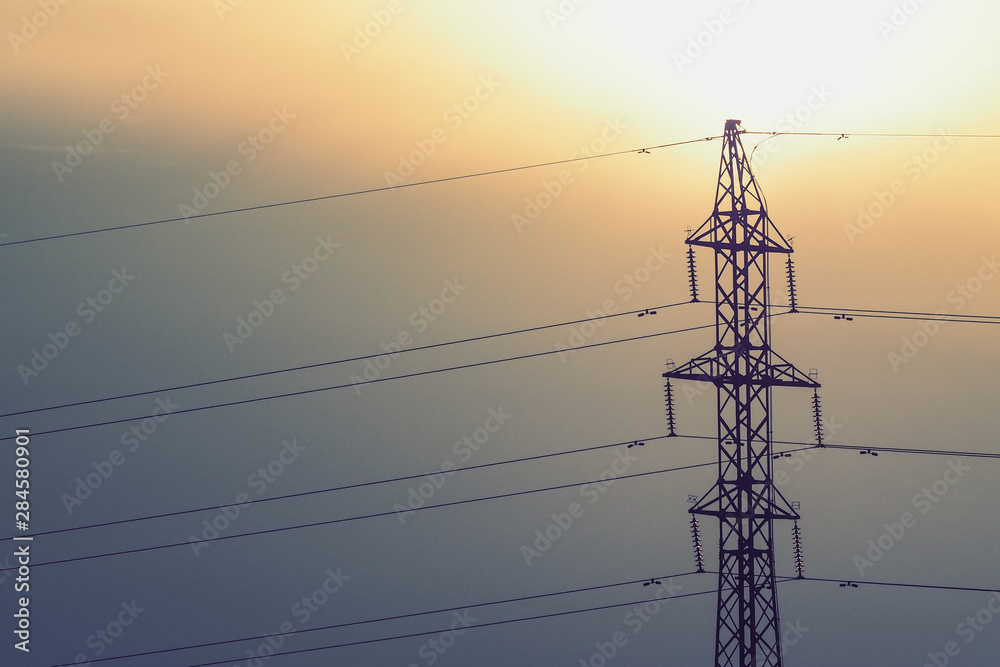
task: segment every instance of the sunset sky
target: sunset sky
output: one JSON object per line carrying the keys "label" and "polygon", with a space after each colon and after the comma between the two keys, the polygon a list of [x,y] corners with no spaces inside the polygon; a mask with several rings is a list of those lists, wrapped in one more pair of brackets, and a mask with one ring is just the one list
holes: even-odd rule
{"label": "sunset sky", "polygon": [[[713,347],[712,328],[568,352],[567,348],[712,324],[713,308],[690,301],[684,239],[711,214],[722,143],[717,139],[637,153],[639,149],[721,135],[726,119],[739,119],[747,132],[817,132],[848,136],[777,136],[760,145],[752,164],[775,226],[793,240],[799,304],[820,307],[1000,316],[1000,227],[994,205],[1000,139],[952,136],[1000,134],[1000,6],[983,0],[809,3],[786,0],[719,0],[708,3],[638,0],[287,0],[9,0],[0,6],[0,260],[4,288],[0,487],[13,516],[14,430],[31,429],[31,533],[59,530],[535,456],[646,439],[645,447],[617,447],[248,505],[233,519],[219,509],[39,536],[32,542],[31,654],[12,648],[13,576],[2,582],[3,664],[42,667],[245,638],[255,639],[94,664],[151,667],[242,664],[287,623],[279,652],[360,643],[266,659],[267,666],[711,665],[714,644],[716,575],[677,576],[657,614],[643,621],[630,606],[557,614],[656,598],[641,580],[694,571],[687,509],[714,481],[711,466],[637,477],[598,487],[572,484],[714,462],[713,439],[665,438],[662,375],[667,358],[680,363]],[[778,586],[786,666],[922,666],[955,641],[949,665],[984,665],[1000,652],[1000,622],[961,625],[988,607],[990,592],[866,586],[874,581],[998,590],[1000,460],[883,452],[878,458],[830,448],[775,462],[784,496],[801,503],[806,575],[834,582],[792,581]],[[827,442],[875,447],[998,453],[996,326],[802,314],[775,317],[771,344],[800,370],[818,369]],[[196,388],[178,387],[649,308],[655,316],[633,315]],[[778,388],[774,400],[775,440],[813,443],[811,392]],[[678,433],[714,437],[716,401],[708,387],[676,383]],[[192,216],[562,161],[548,166],[224,215]],[[371,514],[384,516],[191,545],[215,519],[226,536]],[[399,515],[429,485],[428,505],[561,486],[565,488]],[[909,511],[916,520],[870,568],[857,563]],[[366,385],[357,382],[555,350],[556,354]],[[525,556],[575,502],[583,512],[538,556]],[[776,527],[777,571],[794,577],[790,525]],[[354,383],[353,387],[177,414],[172,411]],[[441,636],[462,610],[481,624],[554,614]],[[697,250],[701,300],[713,296],[711,251]],[[707,568],[717,566],[717,524],[701,518]],[[772,265],[772,302],[788,304],[783,258]],[[476,604],[624,582],[628,585],[483,607]],[[441,613],[305,633],[317,627],[451,608]],[[182,546],[53,564],[47,562],[176,543]],[[132,398],[19,414],[37,409],[136,393]],[[935,503],[917,499],[956,470]],[[132,619],[111,642],[98,638],[121,618]],[[171,219],[167,223],[73,236],[62,235]],[[2,568],[15,564],[9,538],[0,549]],[[619,631],[625,637],[611,658],[601,654]],[[314,611],[299,604],[328,585]],[[745,134],[748,153],[766,135]]]}

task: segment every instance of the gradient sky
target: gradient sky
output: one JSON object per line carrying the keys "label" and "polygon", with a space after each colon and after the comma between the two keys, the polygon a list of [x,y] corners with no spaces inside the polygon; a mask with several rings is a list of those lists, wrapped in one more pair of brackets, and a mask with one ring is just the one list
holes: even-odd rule
{"label": "gradient sky", "polygon": [[[999,6],[984,1],[795,3],[788,0],[727,0],[709,3],[581,0],[274,2],[226,0],[46,2],[11,0],[0,6],[0,156],[3,242],[360,190],[414,182],[720,135],[727,117],[754,131],[992,134],[1000,131]],[[6,326],[0,368],[3,414],[376,353],[396,339],[423,345],[583,318],[601,307],[630,310],[688,301],[684,237],[711,213],[721,143],[716,141],[387,192],[0,248]],[[225,541],[39,567],[32,574],[33,639],[29,658],[11,648],[12,579],[3,582],[3,663],[38,667],[278,632],[284,622],[295,627],[282,651],[447,629],[451,613],[303,634],[308,628],[692,571],[686,497],[710,488],[711,467],[618,481],[594,501],[575,488],[326,526]],[[36,437],[32,444],[32,531],[45,531],[268,497],[438,470],[447,462],[475,465],[665,434],[661,376],[665,359],[685,360],[712,347],[710,329],[534,359],[168,417],[130,451],[132,421]],[[997,139],[774,137],[758,149],[753,165],[776,226],[794,241],[800,304],[990,315],[1000,312],[1000,234],[994,205]],[[923,515],[913,497],[942,477],[956,458],[829,451],[775,464],[789,478],[781,493],[802,503],[806,574],[816,577],[996,588],[1000,465],[987,459],[961,459],[971,469]],[[995,387],[1000,368],[992,325],[942,324],[906,364],[891,363],[921,324],[799,314],[774,320],[773,348],[803,370],[818,368],[828,441],[855,445],[997,452],[1000,423]],[[442,654],[422,636],[267,660],[274,666],[353,665],[580,665],[621,630],[628,639],[608,665],[709,665],[713,651],[715,595],[670,601],[636,633],[629,606],[468,631]],[[990,594],[791,582],[778,589],[783,627],[808,628],[785,647],[786,665],[923,665],[953,640],[961,650],[950,665],[991,665],[1000,649],[1000,621],[963,635],[959,624],[986,607]],[[161,400],[186,408],[352,382],[366,364],[353,364],[4,418],[2,437],[150,415]],[[621,446],[450,476],[429,502],[438,503],[596,479],[627,451]],[[247,506],[223,533],[231,534],[391,510],[422,483],[416,480]],[[213,511],[37,537],[34,563],[189,540],[221,512]],[[554,349],[572,342],[569,327],[398,356],[379,377]],[[651,589],[635,585],[469,611],[481,623],[652,598]],[[703,303],[608,320],[586,342],[600,342],[710,323],[713,309]],[[650,440],[628,473],[715,461],[711,440]],[[217,661],[242,665],[261,640],[96,664],[177,667]],[[799,389],[775,391],[776,439],[812,442],[810,395]],[[694,384],[678,388],[679,432],[702,436],[715,433],[715,398]],[[545,553],[528,564],[521,550],[575,501],[585,511]],[[917,522],[863,575],[854,561],[907,511]],[[284,299],[244,342],[225,337],[276,289]],[[307,618],[296,605],[339,570],[348,580]],[[118,450],[120,463],[81,504],[65,500]],[[511,416],[476,452],[453,446],[488,425],[491,409]],[[132,600],[143,610],[110,646],[97,638]],[[777,571],[794,574],[789,525],[776,528]],[[36,376],[19,371],[54,338],[67,343]],[[708,574],[674,579],[681,595],[713,589]],[[717,559],[716,525],[701,521],[708,566]],[[710,295],[711,255],[699,250],[700,289]],[[13,488],[13,454],[4,446],[0,488]],[[536,217],[529,206],[562,179],[561,191]],[[787,303],[783,274],[773,271],[773,301]],[[957,292],[978,276],[990,276],[969,299]],[[293,271],[307,257],[319,257],[305,280]],[[623,281],[656,265],[638,290]],[[100,312],[86,302],[112,295]],[[268,464],[282,472],[262,482]]]}

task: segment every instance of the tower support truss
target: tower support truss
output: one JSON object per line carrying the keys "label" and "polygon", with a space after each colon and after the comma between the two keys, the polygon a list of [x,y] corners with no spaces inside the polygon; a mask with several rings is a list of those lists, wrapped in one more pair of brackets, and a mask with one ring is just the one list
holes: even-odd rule
{"label": "tower support truss", "polygon": [[800,518],[773,483],[771,399],[773,387],[816,387],[820,385],[774,352],[770,347],[769,258],[772,253],[791,254],[791,245],[771,223],[741,141],[740,121],[729,119],[726,123],[714,210],[708,220],[688,237],[686,244],[714,249],[716,344],[709,352],[663,374],[667,378],[708,382],[716,386],[718,409],[718,478],[714,485],[689,511],[719,518],[719,575],[716,637],[716,667],[782,667],[782,657],[774,562],[773,520]]}

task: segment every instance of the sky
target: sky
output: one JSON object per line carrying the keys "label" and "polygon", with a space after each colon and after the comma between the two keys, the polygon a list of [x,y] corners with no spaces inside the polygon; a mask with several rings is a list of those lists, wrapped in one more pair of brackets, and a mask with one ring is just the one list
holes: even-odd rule
{"label": "sky", "polygon": [[[714,648],[715,575],[695,575],[687,500],[711,487],[715,454],[715,397],[697,383],[675,383],[677,431],[686,437],[666,439],[662,384],[666,360],[682,362],[713,347],[712,329],[666,333],[713,323],[712,306],[690,302],[684,238],[712,212],[722,142],[653,147],[719,136],[729,118],[750,132],[822,132],[835,136],[772,136],[754,152],[753,168],[775,226],[793,240],[798,303],[807,306],[996,316],[1000,310],[1000,233],[992,200],[998,139],[951,136],[1000,134],[1000,56],[994,35],[1000,8],[983,0],[799,3],[788,0],[724,0],[706,3],[586,0],[263,2],[256,0],[9,0],[0,7],[0,250],[4,313],[0,477],[8,513],[15,514],[16,430],[30,431],[30,654],[15,649],[16,576],[2,572],[3,664],[50,667],[67,663],[138,667],[372,665],[710,665]],[[983,665],[1000,650],[1000,600],[988,592],[884,587],[874,581],[996,590],[1000,465],[987,458],[826,450],[775,461],[781,494],[800,504],[806,576],[830,580],[781,582],[778,592],[786,665]],[[828,444],[997,453],[995,325],[798,314],[774,317],[771,345],[801,370],[817,369]],[[776,441],[814,443],[810,391],[778,388],[772,401]],[[795,576],[790,525],[779,521],[774,545],[778,574]],[[398,351],[589,318],[604,319],[404,353]],[[717,564],[717,526],[701,517],[706,568]],[[712,294],[712,256],[697,250],[701,301]],[[13,521],[4,518],[2,567],[16,566]],[[773,303],[789,303],[782,264],[771,274]],[[541,164],[548,166],[414,186],[426,181]],[[546,355],[429,374],[434,370],[538,353]],[[297,200],[295,205],[207,215]],[[748,153],[767,135],[745,134]]]}

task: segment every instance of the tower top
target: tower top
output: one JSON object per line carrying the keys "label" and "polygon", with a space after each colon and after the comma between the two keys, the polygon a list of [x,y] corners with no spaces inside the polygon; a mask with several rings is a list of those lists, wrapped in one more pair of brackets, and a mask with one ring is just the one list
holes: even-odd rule
{"label": "tower top", "polygon": [[741,141],[740,120],[730,119],[726,121],[726,127],[721,154],[720,173],[713,212],[701,226],[687,238],[686,244],[711,247],[717,250],[743,250],[757,252],[792,253],[792,247],[775,227],[767,214],[765,201],[752,172],[751,165]]}

